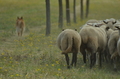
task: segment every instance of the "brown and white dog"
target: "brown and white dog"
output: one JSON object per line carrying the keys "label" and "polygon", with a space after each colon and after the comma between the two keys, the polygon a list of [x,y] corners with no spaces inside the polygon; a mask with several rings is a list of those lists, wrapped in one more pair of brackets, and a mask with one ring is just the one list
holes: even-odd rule
{"label": "brown and white dog", "polygon": [[16,31],[18,35],[18,36],[22,36],[25,29],[25,24],[22,16],[21,18],[19,17],[17,17],[16,24]]}

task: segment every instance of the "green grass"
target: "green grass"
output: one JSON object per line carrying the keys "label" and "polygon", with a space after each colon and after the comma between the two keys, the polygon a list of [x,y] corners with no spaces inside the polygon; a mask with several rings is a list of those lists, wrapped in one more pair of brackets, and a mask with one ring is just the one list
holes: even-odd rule
{"label": "green grass", "polygon": [[[51,23],[52,21],[51,30],[51,35],[49,36],[45,36],[45,27],[46,29],[45,22],[45,10],[45,1],[43,0],[35,0],[37,1],[32,0],[26,1],[28,0],[1,0],[0,3],[0,20],[1,18],[0,25],[0,75],[0,79],[118,79],[120,78],[119,74],[120,74],[119,69],[118,71],[117,73],[113,72],[113,66],[109,63],[107,63],[103,62],[103,66],[101,70],[97,67],[92,68],[94,69],[89,69],[89,65],[84,65],[83,61],[82,60],[82,56],[79,52],[78,57],[77,68],[67,69],[65,60],[64,55],[61,55],[61,51],[57,48],[56,43],[56,39],[58,35],[61,31],[62,30],[58,28],[58,2],[55,0],[51,0]],[[101,19],[112,18],[119,19],[119,14],[120,10],[119,9],[119,5],[120,1],[118,0],[91,0],[90,5],[90,9],[89,18],[85,19],[82,22],[79,18],[80,16],[78,10],[77,22],[76,24],[72,23],[71,26],[66,26],[66,24],[64,21],[64,28],[70,28],[72,29],[76,28],[79,32],[79,27],[85,23],[88,19]],[[24,34],[23,37],[18,37],[15,32],[15,27],[16,17],[18,16],[23,16],[26,24],[27,30]],[[64,20],[65,18],[65,1],[63,1],[64,9]],[[71,8],[71,14],[72,12],[72,0],[70,0]],[[79,0],[77,0],[77,5],[79,5]],[[119,66],[118,64],[118,70]]]}

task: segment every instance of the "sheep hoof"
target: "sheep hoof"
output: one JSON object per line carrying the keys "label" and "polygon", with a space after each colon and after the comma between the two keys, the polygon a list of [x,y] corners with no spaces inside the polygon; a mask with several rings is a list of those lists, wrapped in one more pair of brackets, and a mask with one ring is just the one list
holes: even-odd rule
{"label": "sheep hoof", "polygon": [[99,65],[99,69],[102,69],[101,65],[100,67]]}
{"label": "sheep hoof", "polygon": [[65,52],[60,53],[63,54],[65,54]]}
{"label": "sheep hoof", "polygon": [[67,69],[70,69],[70,66],[67,66]]}
{"label": "sheep hoof", "polygon": [[114,68],[114,71],[117,72],[117,68]]}
{"label": "sheep hoof", "polygon": [[90,65],[90,69],[92,69],[92,65]]}

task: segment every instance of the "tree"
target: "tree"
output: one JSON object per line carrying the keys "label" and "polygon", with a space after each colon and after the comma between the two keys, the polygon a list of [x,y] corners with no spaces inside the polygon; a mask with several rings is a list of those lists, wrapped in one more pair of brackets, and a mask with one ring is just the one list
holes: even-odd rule
{"label": "tree", "polygon": [[58,0],[59,4],[59,16],[58,27],[61,28],[63,27],[63,9],[62,0]]}
{"label": "tree", "polygon": [[89,11],[89,0],[86,0],[86,19],[88,17]]}
{"label": "tree", "polygon": [[73,0],[73,20],[75,24],[76,22],[76,9],[75,8],[76,4],[76,0]]}
{"label": "tree", "polygon": [[46,35],[47,37],[50,33],[51,28],[50,15],[50,0],[46,0]]}
{"label": "tree", "polygon": [[83,0],[80,1],[81,6],[81,10],[79,11],[81,11],[81,15],[80,16],[83,21]]}
{"label": "tree", "polygon": [[69,0],[66,0],[66,15],[67,25],[70,25],[70,11],[69,4]]}

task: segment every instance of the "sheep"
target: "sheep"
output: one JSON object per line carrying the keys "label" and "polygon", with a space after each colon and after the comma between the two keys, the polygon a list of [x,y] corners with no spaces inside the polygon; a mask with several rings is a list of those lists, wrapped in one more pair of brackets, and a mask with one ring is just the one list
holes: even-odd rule
{"label": "sheep", "polygon": [[[97,27],[101,27],[101,25],[103,29],[105,29],[107,36],[107,44],[108,42],[108,41],[110,37],[110,36],[112,33],[113,31],[114,33],[114,30],[110,28],[108,28],[105,24],[101,23],[95,23],[91,26]],[[108,45],[106,45],[106,49],[104,51],[105,60],[108,61],[110,60],[110,56],[109,52]]]}
{"label": "sheep", "polygon": [[67,30],[64,30],[58,35],[57,40],[57,44],[58,48],[62,51],[62,54],[64,54],[66,59],[67,65],[68,70],[70,67],[69,62],[69,58],[68,53],[73,53],[71,65],[72,67],[73,65],[76,66],[77,60],[77,53],[80,52],[81,40],[81,38],[78,32],[74,30],[70,29],[65,29]]}
{"label": "sheep", "polygon": [[91,60],[90,64],[90,68],[92,68],[96,61],[96,54],[98,51],[100,63],[100,68],[101,66],[101,55],[104,50],[106,46],[106,39],[107,41],[106,36],[107,36],[105,31],[104,28],[99,27],[101,28],[91,27],[90,26],[90,25],[85,24],[82,29],[81,29],[79,33],[81,37],[82,42],[81,45],[81,49],[80,47],[81,52],[83,55],[83,59],[85,64],[86,62],[86,49],[87,51],[91,56],[90,57],[90,62]]}
{"label": "sheep", "polygon": [[119,31],[119,38],[117,42],[117,50],[119,57],[120,55],[120,24],[119,24],[115,26]]}
{"label": "sheep", "polygon": [[108,42],[108,45],[111,56],[112,61],[113,59],[114,71],[117,71],[117,65],[116,67],[117,57],[120,56],[119,48],[120,46],[119,47],[120,43],[120,39],[119,41],[120,37],[119,39],[119,32],[117,31],[120,30],[120,23],[117,23],[113,26],[116,27],[118,30],[116,30],[113,32],[112,33],[110,36],[110,38]]}

